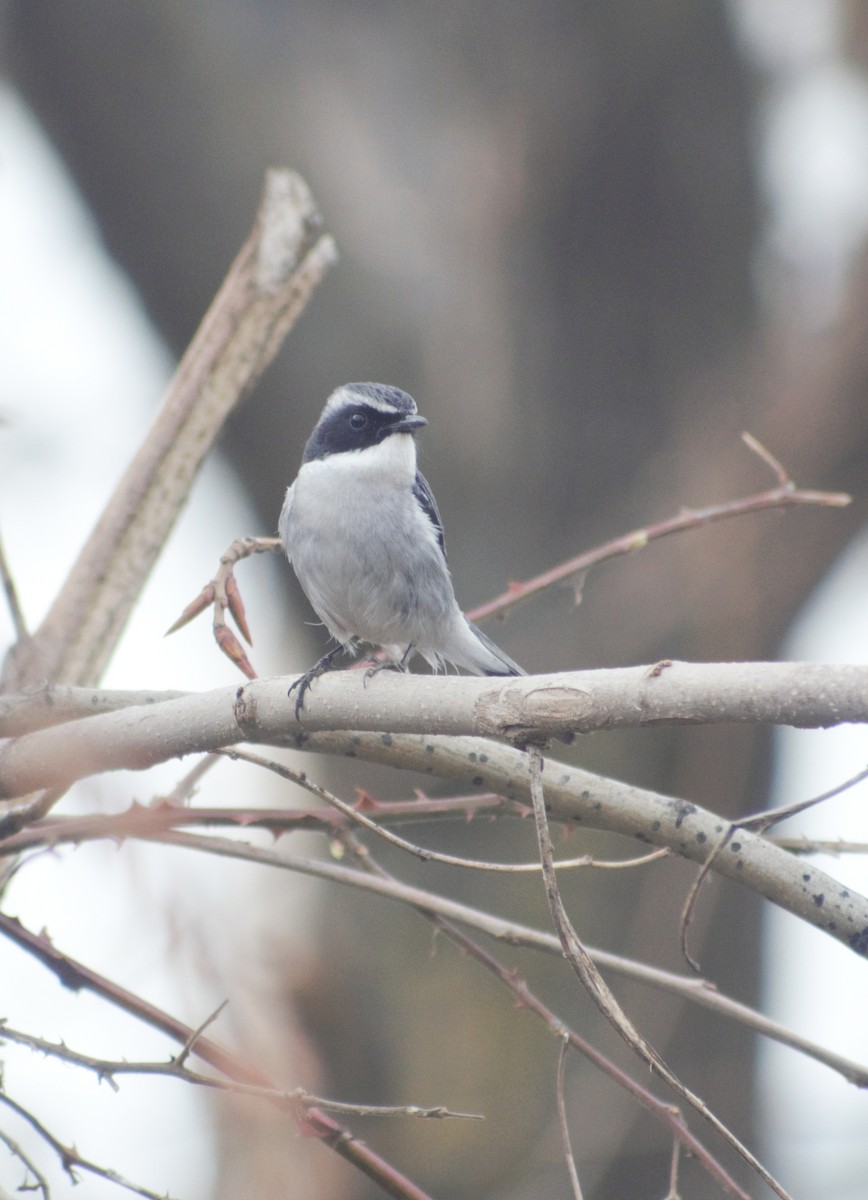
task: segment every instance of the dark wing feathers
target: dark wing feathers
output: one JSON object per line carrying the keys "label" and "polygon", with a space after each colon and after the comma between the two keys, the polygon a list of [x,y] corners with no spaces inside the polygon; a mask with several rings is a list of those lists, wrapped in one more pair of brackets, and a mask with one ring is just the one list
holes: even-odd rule
{"label": "dark wing feathers", "polygon": [[437,505],[430,487],[422,474],[417,471],[413,488],[413,494],[420,507],[431,522],[434,528],[440,548],[446,559],[445,541],[442,522]]}

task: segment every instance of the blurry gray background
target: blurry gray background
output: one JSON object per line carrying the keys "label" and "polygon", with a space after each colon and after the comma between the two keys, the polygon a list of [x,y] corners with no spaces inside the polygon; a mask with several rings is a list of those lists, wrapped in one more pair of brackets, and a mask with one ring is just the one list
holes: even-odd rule
{"label": "blurry gray background", "polygon": [[[4,66],[65,158],[114,256],[139,290],[158,331],[180,355],[249,225],[266,165],[289,164],[305,174],[342,256],[267,376],[222,441],[259,514],[259,533],[270,534],[308,433],[327,394],[342,381],[374,379],[407,389],[431,423],[421,438],[422,465],[440,502],[459,599],[467,607],[602,540],[677,512],[773,486],[772,476],[740,443],[748,428],[807,486],[856,492],[851,510],[764,514],[677,537],[591,574],[580,609],[566,588],[528,604],[491,632],[529,670],[611,666],[679,656],[698,660],[772,658],[796,609],[865,518],[868,269],[856,234],[841,253],[780,235],[763,143],[774,86],[801,53],[785,15],[776,34],[791,60],[758,49],[748,4],[663,0],[528,4],[225,0],[117,4],[114,0],[9,0],[2,15]],[[551,1115],[554,1052],[548,1039],[445,946],[430,961],[428,933],[414,916],[335,895],[321,919],[321,962],[287,986],[325,1063],[330,1093],[362,1101],[442,1102],[488,1111],[486,1126],[366,1125],[362,1134],[437,1196],[563,1196],[563,1168]],[[768,743],[761,731],[716,729],[597,735],[569,751],[584,765],[733,814],[763,804]],[[727,1122],[752,1140],[749,1037],[642,991],[618,989],[643,1031]],[[678,969],[677,916],[692,872],[677,865],[664,871],[569,885],[578,925],[589,940]],[[592,1163],[590,1197],[662,1194],[669,1146],[626,1100],[575,1066],[577,1152]],[[705,890],[692,940],[706,973],[748,1002],[756,997],[757,906],[730,887]],[[401,864],[402,874],[544,923],[541,888],[445,876]],[[624,1059],[561,972],[511,954],[567,1016]],[[835,65],[860,79],[868,56],[868,18],[859,2],[837,6]],[[227,1131],[223,1196],[239,1195],[243,1153],[257,1154],[252,1124],[237,1148]],[[452,839],[434,830],[426,838],[484,855],[492,832],[471,826]],[[287,569],[285,610],[274,621],[298,626],[310,616]],[[350,1171],[336,1173],[334,1196],[374,1196]],[[256,664],[266,674],[302,667],[307,660]],[[504,853],[528,857],[524,829]],[[704,1179],[691,1174],[691,1197],[713,1194]],[[309,636],[309,662],[322,650],[317,630]]]}

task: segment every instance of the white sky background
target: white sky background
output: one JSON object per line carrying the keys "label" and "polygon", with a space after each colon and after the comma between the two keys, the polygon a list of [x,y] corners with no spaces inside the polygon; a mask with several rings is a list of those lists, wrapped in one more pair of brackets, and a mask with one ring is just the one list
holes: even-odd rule
{"label": "white sky background", "polygon": [[[173,364],[147,322],[133,289],[103,253],[98,234],[48,145],[14,93],[0,88],[0,528],[30,629],[37,626],[137,445],[163,392]],[[258,928],[239,928],[239,912],[255,912],[261,871],[156,847],[97,844],[38,857],[25,865],[11,883],[3,908],[37,932],[44,927],[61,949],[196,1026],[226,997],[225,980],[234,974],[257,978]],[[8,1045],[1,1050],[7,1092],[32,1109],[56,1136],[141,1185],[188,1200],[204,1200],[210,1192],[215,1154],[204,1093],[172,1081],[122,1078],[119,1095],[93,1076]],[[202,689],[238,682],[238,675],[211,643],[208,618],[168,640],[162,634],[207,579],[232,537],[258,531],[229,469],[211,458],[105,679],[106,686]],[[0,939],[0,1014],[14,1027],[105,1057],[165,1059],[178,1048],[91,995],[70,993],[37,961]],[[255,559],[241,580],[263,669],[287,669],[276,628],[287,619],[263,559]],[[74,789],[63,805],[122,808],[170,789],[191,763],[153,772],[107,777]],[[28,1128],[0,1106],[0,1124],[45,1168],[56,1200],[72,1196],[96,1200],[128,1193],[85,1174],[75,1189]],[[218,766],[207,784],[208,803],[268,803],[259,791],[234,792],[247,767]],[[21,1165],[0,1145],[0,1191],[15,1192],[25,1179]],[[14,636],[5,603],[0,603],[0,658]],[[213,1032],[231,1044],[232,1005]],[[214,247],[228,262],[234,248]]]}
{"label": "white sky background", "polygon": [[[863,248],[868,230],[868,89],[863,75],[843,60],[842,13],[838,0],[730,0],[747,51],[761,71],[765,89],[756,149],[768,207],[767,241],[758,258],[758,285],[777,320],[808,333],[835,321],[853,254]],[[774,1043],[761,1043],[758,1096],[764,1121],[768,1164],[800,1200],[864,1200],[868,1193],[868,1097],[832,1072]],[[763,1009],[786,1025],[868,1066],[868,966],[850,951],[768,905],[763,937]],[[868,663],[868,530],[811,597],[780,654],[783,659]],[[868,730],[862,725],[823,731],[779,730],[773,805],[807,799],[845,781],[868,765]],[[868,842],[868,783],[864,782],[842,796],[778,828],[781,834]],[[816,856],[816,865],[860,892],[868,892],[867,858]]]}

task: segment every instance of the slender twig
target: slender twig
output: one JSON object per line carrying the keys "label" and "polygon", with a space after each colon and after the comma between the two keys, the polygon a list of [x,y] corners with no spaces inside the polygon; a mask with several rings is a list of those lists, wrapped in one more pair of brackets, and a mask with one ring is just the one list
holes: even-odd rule
{"label": "slender twig", "polygon": [[740,827],[758,830],[763,833],[774,825],[827,801],[847,791],[868,778],[868,768],[867,766],[841,783],[809,799],[758,812],[752,815],[741,818],[735,823]]}
{"label": "slender twig", "polygon": [[[26,1172],[33,1176],[34,1183],[30,1183],[27,1179],[19,1186],[18,1192],[33,1191],[40,1191],[44,1200],[50,1200],[50,1189],[46,1177],[35,1165],[31,1159],[15,1139],[0,1129],[0,1142],[6,1145],[10,1152],[23,1166]],[[0,1200],[5,1200],[6,1194],[0,1190]]]}
{"label": "slender twig", "polygon": [[679,924],[681,953],[692,969],[700,974],[701,968],[690,952],[687,937],[702,886],[722,853],[739,829],[757,829],[763,834],[773,825],[838,796],[868,778],[868,766],[840,784],[809,799],[792,803],[744,817],[724,828],[714,840],[710,850],[693,881],[683,904]]}
{"label": "slender twig", "polygon": [[[400,883],[390,877],[369,875],[339,864],[274,852],[224,838],[211,838],[162,830],[158,833],[141,830],[130,836],[301,873],[390,898],[441,918],[459,922],[502,942],[562,956],[561,943],[556,936],[494,915],[423,889]],[[670,972],[590,946],[588,951],[599,965],[607,970],[675,995],[737,1021],[754,1031],[786,1045],[813,1058],[841,1074],[849,1082],[860,1087],[868,1087],[868,1067],[830,1051],[797,1034],[746,1005],[726,996],[705,981]],[[335,828],[333,835],[343,837],[348,831]],[[117,836],[109,832],[99,836]]]}
{"label": "slender twig", "polygon": [[[216,1021],[228,1005],[228,999],[224,999],[202,1022],[199,1026],[195,1028],[185,1042],[181,1050],[173,1061],[178,1068],[183,1069],[189,1056],[194,1052],[196,1043],[208,1027]],[[0,1037],[3,1032],[3,1026],[0,1024]]]}
{"label": "slender twig", "polygon": [[169,807],[186,806],[197,791],[202,778],[221,761],[219,754],[209,754],[204,756],[183,776],[169,793],[155,798],[152,806]]}
{"label": "slender twig", "polygon": [[75,1147],[63,1144],[35,1115],[4,1092],[0,1091],[0,1102],[24,1120],[57,1155],[63,1168],[73,1185],[79,1182],[77,1171],[81,1170],[106,1180],[126,1190],[150,1200],[171,1200],[167,1193],[158,1193],[129,1181],[113,1169],[104,1167],[82,1156]]}
{"label": "slender twig", "polygon": [[767,835],[767,840],[773,844],[796,855],[810,855],[821,854],[835,857],[848,854],[863,855],[868,855],[868,842],[860,842],[841,839],[821,839],[811,838],[805,835],[798,837],[784,837]]}
{"label": "slender twig", "polygon": [[0,537],[0,581],[13,624],[16,641],[22,644],[29,637],[25,616],[19,600],[14,580],[5,552],[2,537]]}
{"label": "slender twig", "polygon": [[678,1182],[680,1162],[682,1146],[678,1140],[674,1138],[670,1166],[669,1190],[665,1200],[680,1200],[680,1194],[678,1188]]}
{"label": "slender twig", "polygon": [[565,1065],[566,1053],[570,1044],[569,1036],[564,1035],[561,1040],[558,1058],[556,1081],[556,1097],[559,1122],[566,1163],[570,1180],[574,1200],[583,1200],[582,1192],[571,1144],[570,1132],[565,1099]]}
{"label": "slender twig", "polygon": [[569,963],[600,1012],[638,1056],[713,1128],[782,1200],[791,1200],[789,1194],[754,1155],[708,1107],[702,1099],[685,1086],[631,1022],[612,993],[577,934],[566,912],[559,892],[553,858],[553,848],[548,825],[543,787],[543,760],[538,750],[532,747],[528,751],[531,764],[531,790],[547,899],[558,936]]}
{"label": "slender twig", "polygon": [[688,943],[688,934],[702,886],[719,859],[722,852],[731,841],[737,828],[736,824],[728,824],[713,840],[707,856],[697,872],[685,897],[679,919],[679,940],[681,953],[687,963],[698,975],[701,971],[701,966],[691,954]]}
{"label": "slender twig", "polygon": [[[90,990],[112,1004],[184,1045],[195,1032],[186,1024],[57,949],[45,934],[35,935],[16,919],[0,912],[0,933],[43,963],[67,987]],[[432,1200],[425,1192],[348,1130],[316,1107],[306,1110],[298,1120],[301,1132],[317,1139],[381,1186],[386,1194],[400,1200]],[[269,1088],[275,1087],[265,1074],[209,1038],[201,1036],[196,1040],[195,1052],[198,1057],[237,1082]]]}
{"label": "slender twig", "polygon": [[[366,829],[388,843],[424,861],[491,873],[540,873],[539,861],[519,863],[502,863],[464,858],[425,848],[393,833],[366,815],[355,806],[347,803],[308,777],[307,773],[265,757],[233,748],[225,752],[229,757],[257,765],[303,788],[338,811],[348,820]],[[611,862],[598,862],[588,855],[558,861],[556,865],[560,869],[591,867],[632,868],[668,856],[668,850],[660,850],[626,860]]]}
{"label": "slender twig", "polygon": [[[507,967],[447,918],[437,913],[419,910],[433,922],[437,929],[458,947],[461,952],[476,961],[497,978],[515,997],[517,1008],[531,1012],[543,1021],[549,1032],[563,1044],[564,1040],[603,1074],[628,1093],[644,1108],[657,1118],[684,1146],[686,1151],[696,1158],[711,1177],[717,1180],[726,1192],[740,1200],[751,1200],[685,1123],[678,1109],[656,1097],[572,1029],[533,993],[517,970]],[[374,860],[367,849],[351,831],[340,835],[347,848],[376,880],[398,884],[393,876]]]}
{"label": "slender twig", "polygon": [[373,1117],[407,1116],[424,1119],[484,1119],[481,1114],[457,1112],[443,1106],[355,1104],[316,1095],[303,1088],[286,1090],[246,1083],[220,1076],[206,1075],[189,1067],[186,1061],[202,1031],[213,1022],[225,1006],[225,1002],[194,1031],[180,1054],[164,1062],[103,1059],[74,1050],[64,1042],[56,1043],[10,1027],[6,1022],[0,1020],[0,1042],[9,1041],[29,1048],[44,1055],[54,1057],[96,1074],[100,1082],[106,1082],[117,1092],[117,1075],[160,1076],[204,1087],[267,1100],[282,1107],[307,1109],[316,1108],[346,1115]]}
{"label": "slender twig", "polygon": [[[468,613],[469,618],[477,622],[496,614],[500,616],[521,602],[555,585],[584,579],[591,568],[611,559],[643,549],[652,541],[696,527],[766,509],[804,505],[843,507],[851,502],[850,495],[797,489],[781,465],[749,434],[742,434],[745,443],[766,462],[778,477],[778,487],[726,503],[695,509],[684,509],[674,517],[630,532],[570,559],[523,583],[511,583],[507,591]],[[580,596],[580,586],[577,590],[577,600]]]}

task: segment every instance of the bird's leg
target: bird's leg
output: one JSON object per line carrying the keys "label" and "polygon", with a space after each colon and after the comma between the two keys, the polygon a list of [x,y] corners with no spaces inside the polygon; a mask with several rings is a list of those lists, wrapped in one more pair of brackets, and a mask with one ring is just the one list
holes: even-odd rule
{"label": "bird's leg", "polygon": [[298,689],[295,705],[295,713],[297,721],[301,719],[300,715],[304,702],[304,698],[314,679],[334,668],[333,667],[334,660],[345,648],[339,644],[321,657],[310,669],[290,685],[287,695],[291,696],[294,690]]}
{"label": "bird's leg", "polygon": [[415,650],[415,643],[410,642],[399,661],[391,660],[378,663],[368,668],[365,672],[365,682],[374,675],[385,669],[396,670],[402,672],[406,672],[410,660]]}

